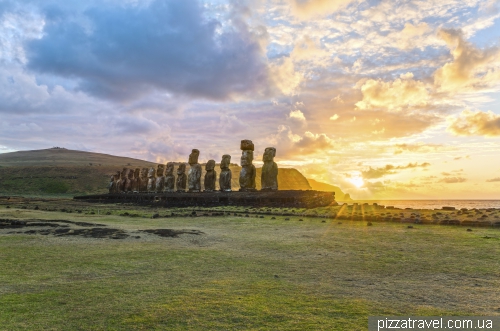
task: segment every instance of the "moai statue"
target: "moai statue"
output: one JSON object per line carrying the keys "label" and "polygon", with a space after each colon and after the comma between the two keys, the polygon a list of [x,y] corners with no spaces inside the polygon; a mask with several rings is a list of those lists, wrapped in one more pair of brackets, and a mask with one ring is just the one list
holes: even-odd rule
{"label": "moai statue", "polygon": [[263,155],[263,160],[264,164],[262,168],[261,183],[261,190],[266,191],[273,191],[278,190],[278,183],[277,179],[278,173],[278,169],[277,164],[273,161],[276,154],[276,149],[273,147],[267,147]]}
{"label": "moai statue", "polygon": [[108,186],[109,192],[110,194],[115,193],[119,193],[118,186],[119,186],[120,176],[120,171],[118,171],[112,176],[111,177],[110,182]]}
{"label": "moai statue", "polygon": [[147,191],[150,192],[155,192],[156,186],[156,172],[154,168],[152,167],[151,167],[148,172],[148,178]]}
{"label": "moai statue", "polygon": [[200,192],[201,188],[201,176],[202,170],[201,166],[198,162],[198,158],[200,153],[198,149],[193,149],[191,154],[189,155],[189,159],[190,169],[188,173],[188,192]]}
{"label": "moai statue", "polygon": [[175,188],[175,177],[173,173],[174,171],[174,162],[170,162],[166,164],[165,179],[165,186],[164,188],[165,192],[174,192]]}
{"label": "moai statue", "polygon": [[240,187],[240,191],[255,191],[255,179],[256,173],[255,166],[252,164],[254,147],[253,143],[249,140],[242,140],[241,143],[242,156],[241,157],[241,166],[242,168],[240,174],[239,181]]}
{"label": "moai statue", "polygon": [[155,191],[158,193],[163,192],[165,183],[165,177],[163,176],[164,170],[164,166],[165,165],[161,164],[159,165],[158,165],[156,173],[156,182]]}
{"label": "moai statue", "polygon": [[206,164],[206,172],[205,176],[204,181],[205,192],[211,192],[215,190],[216,178],[216,171],[214,170],[215,166],[215,161],[213,160],[209,160]]}
{"label": "moai statue", "polygon": [[136,168],[134,172],[134,177],[132,187],[132,191],[134,192],[138,192],[140,188],[140,168]]}
{"label": "moai statue", "polygon": [[177,192],[184,192],[186,188],[187,177],[185,173],[186,169],[186,165],[185,163],[181,163],[178,168],[177,171],[177,175],[176,186]]}
{"label": "moai statue", "polygon": [[140,172],[140,176],[139,181],[140,179],[138,191],[141,192],[146,192],[148,191],[147,186],[148,188],[148,169],[146,168],[142,168]]}
{"label": "moai statue", "polygon": [[132,169],[128,169],[127,174],[127,178],[124,187],[124,191],[127,192],[132,192],[132,188],[134,180],[134,170]]}
{"label": "moai statue", "polygon": [[118,183],[117,188],[118,192],[125,192],[125,188],[127,179],[127,175],[128,169],[124,167],[120,173],[120,179]]}
{"label": "moai statue", "polygon": [[229,168],[231,157],[231,156],[226,154],[222,156],[221,165],[220,163],[221,172],[219,178],[219,183],[220,191],[227,192],[231,192],[231,184],[232,174],[230,169]]}

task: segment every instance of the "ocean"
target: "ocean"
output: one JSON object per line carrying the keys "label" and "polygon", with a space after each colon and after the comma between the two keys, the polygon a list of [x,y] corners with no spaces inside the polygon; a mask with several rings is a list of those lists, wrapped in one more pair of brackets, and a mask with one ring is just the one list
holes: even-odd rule
{"label": "ocean", "polygon": [[471,209],[475,208],[479,209],[496,208],[500,208],[500,200],[357,200],[350,202],[339,202],[339,204],[345,203],[349,204],[356,203],[360,204],[365,203],[371,204],[376,203],[380,205],[388,206],[392,206],[398,208],[427,209],[440,209],[445,206],[449,206],[454,207],[457,209],[464,208]]}

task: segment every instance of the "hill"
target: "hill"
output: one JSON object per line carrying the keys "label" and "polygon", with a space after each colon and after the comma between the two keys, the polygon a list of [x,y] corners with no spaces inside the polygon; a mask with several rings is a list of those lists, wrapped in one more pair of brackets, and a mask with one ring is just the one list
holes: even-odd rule
{"label": "hill", "polygon": [[[42,150],[24,151],[0,154],[0,195],[30,195],[41,196],[63,194],[70,196],[74,195],[106,193],[110,177],[113,173],[124,168],[139,168],[156,166],[158,164],[142,160],[105,154],[72,150],[61,148],[51,148]],[[279,168],[278,183],[280,189],[310,190],[311,188],[307,179],[296,169]],[[231,164],[233,190],[239,190],[238,178],[241,167]],[[261,168],[257,168],[257,173],[256,177],[257,189],[260,189]],[[216,171],[220,174],[220,169],[217,164]]]}
{"label": "hill", "polygon": [[335,192],[336,200],[343,200],[345,195],[345,194],[339,187],[321,182],[319,182],[313,179],[307,178],[309,179],[307,179],[312,189],[313,190],[329,192]]}

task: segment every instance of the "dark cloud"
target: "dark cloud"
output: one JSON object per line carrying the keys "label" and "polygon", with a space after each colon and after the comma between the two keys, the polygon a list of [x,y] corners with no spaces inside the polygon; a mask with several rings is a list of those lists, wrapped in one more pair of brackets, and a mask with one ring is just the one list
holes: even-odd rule
{"label": "dark cloud", "polygon": [[29,41],[26,45],[29,69],[78,80],[78,88],[94,96],[117,100],[129,100],[155,90],[160,90],[212,99],[225,99],[237,94],[251,92],[266,86],[267,70],[261,48],[256,37],[250,33],[244,24],[232,24],[208,18],[201,4],[194,0],[178,1],[156,0],[147,6],[105,5],[88,8],[80,18],[69,15],[57,7],[44,8],[46,20],[42,38]]}
{"label": "dark cloud", "polygon": [[494,178],[486,180],[486,182],[500,182],[500,177],[495,177],[497,178]]}
{"label": "dark cloud", "polygon": [[382,177],[386,175],[394,174],[401,170],[417,168],[424,168],[430,166],[430,163],[425,162],[421,164],[415,163],[409,163],[403,166],[396,166],[389,164],[384,167],[375,168],[369,167],[369,169],[361,172],[363,179],[373,179]]}
{"label": "dark cloud", "polygon": [[461,183],[466,181],[468,179],[461,177],[446,177],[442,179],[437,182],[446,183]]}

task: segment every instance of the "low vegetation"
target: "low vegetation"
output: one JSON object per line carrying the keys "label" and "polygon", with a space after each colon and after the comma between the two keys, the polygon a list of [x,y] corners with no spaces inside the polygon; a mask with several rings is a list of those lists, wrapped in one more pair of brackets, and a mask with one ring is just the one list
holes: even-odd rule
{"label": "low vegetation", "polygon": [[[189,208],[164,209],[123,205],[102,205],[62,199],[0,199],[0,219],[31,223],[35,226],[0,229],[0,326],[6,330],[234,330],[366,330],[368,315],[500,315],[500,233],[498,228],[471,227],[472,232],[461,226],[440,226],[415,223],[387,222],[381,219],[369,226],[365,220],[340,219],[341,207],[308,210],[272,208],[223,207],[200,210]],[[50,231],[45,235],[25,233],[42,227],[46,224],[68,225],[72,229],[116,229],[121,236],[97,238],[75,234],[90,232]],[[441,218],[451,217],[455,211],[374,210],[368,212],[380,215],[403,213],[408,219],[415,214]],[[161,237],[159,229],[173,229],[178,236]],[[481,211],[493,219],[498,211]]]}

